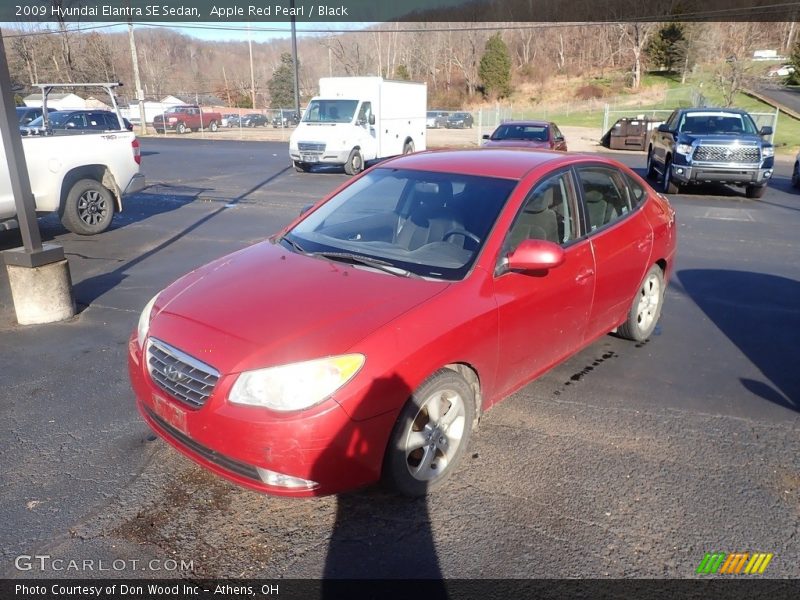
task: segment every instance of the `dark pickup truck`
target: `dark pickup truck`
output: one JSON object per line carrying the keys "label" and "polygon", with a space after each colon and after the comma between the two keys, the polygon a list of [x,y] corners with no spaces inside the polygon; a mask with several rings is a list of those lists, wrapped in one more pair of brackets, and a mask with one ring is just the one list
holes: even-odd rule
{"label": "dark pickup truck", "polygon": [[752,118],[747,112],[738,109],[691,108],[675,110],[665,122],[652,132],[648,145],[647,176],[654,179],[661,175],[661,190],[665,193],[678,193],[684,185],[717,182],[745,187],[747,198],[760,198],[765,194],[768,181],[772,177],[774,164],[774,148],[765,138],[773,133],[772,127],[766,126],[758,130]]}

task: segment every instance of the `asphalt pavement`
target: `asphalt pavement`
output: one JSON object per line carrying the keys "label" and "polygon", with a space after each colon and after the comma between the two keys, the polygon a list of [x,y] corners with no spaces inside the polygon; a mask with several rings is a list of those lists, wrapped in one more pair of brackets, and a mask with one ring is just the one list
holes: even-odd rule
{"label": "asphalt pavement", "polygon": [[[260,240],[287,224],[301,209],[348,179],[340,172],[297,174],[288,165],[286,143],[143,139],[143,166],[151,187],[130,199],[108,233],[87,239],[69,233],[52,217],[40,221],[44,237],[65,245],[80,313],[67,323],[24,327],[15,325],[5,272],[0,272],[0,507],[0,576],[283,577],[692,577],[705,552],[761,551],[775,554],[764,576],[800,578],[800,352],[796,346],[800,329],[800,195],[789,186],[789,166],[782,162],[765,198],[751,201],[740,192],[715,186],[672,197],[680,227],[678,260],[657,332],[647,343],[635,344],[608,335],[486,413],[460,470],[445,487],[425,500],[398,499],[376,488],[333,497],[299,500],[275,498],[238,488],[202,470],[150,434],[137,415],[127,377],[126,344],[142,307],[153,294],[191,269]],[[126,560],[121,571],[19,570],[19,555],[44,555],[71,560]],[[0,233],[0,250],[20,245],[19,234]],[[642,153],[613,155],[640,169],[645,166]],[[180,569],[162,568],[167,558],[192,564]]]}

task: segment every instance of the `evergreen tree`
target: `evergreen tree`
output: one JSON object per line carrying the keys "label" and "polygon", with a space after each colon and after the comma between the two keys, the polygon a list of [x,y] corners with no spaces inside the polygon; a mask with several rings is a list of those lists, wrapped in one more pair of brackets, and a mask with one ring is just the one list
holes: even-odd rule
{"label": "evergreen tree", "polygon": [[267,86],[270,96],[270,108],[282,108],[294,106],[294,73],[292,55],[287,52],[281,53],[281,64],[274,72]]}
{"label": "evergreen tree", "polygon": [[651,64],[658,67],[664,67],[669,72],[673,72],[675,68],[685,57],[687,42],[683,25],[679,23],[668,23],[663,26],[651,40],[647,48],[646,52]]}
{"label": "evergreen tree", "polygon": [[511,92],[511,60],[508,49],[498,32],[486,42],[484,54],[480,60],[479,71],[479,76],[483,86],[485,96],[507,97]]}
{"label": "evergreen tree", "polygon": [[394,77],[399,80],[403,80],[407,81],[411,79],[410,73],[409,73],[408,69],[405,64],[400,64],[396,67]]}
{"label": "evergreen tree", "polygon": [[793,47],[789,58],[790,58],[789,64],[794,68],[794,72],[787,77],[786,83],[790,85],[800,85],[800,40],[798,40]]}

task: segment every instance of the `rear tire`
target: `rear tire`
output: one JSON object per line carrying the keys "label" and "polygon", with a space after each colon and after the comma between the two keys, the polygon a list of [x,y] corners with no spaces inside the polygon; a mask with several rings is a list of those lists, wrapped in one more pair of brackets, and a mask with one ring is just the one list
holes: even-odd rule
{"label": "rear tire", "polygon": [[454,472],[467,449],[475,417],[475,401],[473,389],[461,375],[449,369],[441,369],[428,378],[413,394],[402,409],[394,427],[384,459],[383,480],[387,486],[405,496],[422,496],[440,487]]}
{"label": "rear tire", "polygon": [[212,132],[216,132],[218,129],[218,125],[216,121],[211,121],[211,123],[209,125],[209,130]]}
{"label": "rear tire", "polygon": [[763,185],[750,185],[746,186],[745,191],[746,197],[754,199],[762,198],[766,194],[767,188],[767,184]]}
{"label": "rear tire", "polygon": [[404,155],[412,153],[415,151],[415,147],[413,141],[409,141],[407,142],[406,142],[403,148],[403,153]]}
{"label": "rear tire", "polygon": [[67,195],[60,214],[62,224],[70,231],[79,235],[94,235],[104,232],[111,224],[114,215],[115,201],[113,193],[97,181],[92,179],[81,179],[74,183]]}
{"label": "rear tire", "polygon": [[659,265],[653,265],[646,275],[633,300],[626,322],[618,328],[618,333],[621,337],[631,340],[641,342],[647,340],[652,334],[657,324],[662,309],[665,289],[664,284],[663,274]]}
{"label": "rear tire", "polygon": [[358,149],[353,149],[350,154],[344,166],[344,170],[347,175],[353,176],[359,174],[364,168],[363,157]]}

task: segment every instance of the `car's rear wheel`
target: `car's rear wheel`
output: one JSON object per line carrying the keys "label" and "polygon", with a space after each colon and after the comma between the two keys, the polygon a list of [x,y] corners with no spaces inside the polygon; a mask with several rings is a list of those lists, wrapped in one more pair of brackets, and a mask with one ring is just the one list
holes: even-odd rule
{"label": "car's rear wheel", "polygon": [[413,141],[409,141],[405,143],[403,150],[403,154],[409,154],[414,152],[415,148]]}
{"label": "car's rear wheel", "polygon": [[212,120],[210,124],[209,125],[209,129],[211,132],[215,132],[218,130],[218,126],[217,122]]}
{"label": "car's rear wheel", "polygon": [[93,235],[101,233],[109,227],[112,221],[115,207],[113,194],[98,181],[91,179],[81,179],[74,183],[67,195],[61,211],[61,222],[71,232],[81,235]]}
{"label": "car's rear wheel", "polygon": [[618,328],[618,334],[625,338],[636,341],[645,341],[651,336],[659,319],[663,304],[664,294],[664,284],[663,273],[659,265],[653,265],[645,277],[632,303],[626,322]]}
{"label": "car's rear wheel", "polygon": [[344,170],[346,174],[352,176],[356,175],[362,171],[364,167],[363,158],[359,150],[354,148],[351,152],[344,166]]}
{"label": "car's rear wheel", "polygon": [[748,185],[745,189],[745,193],[747,198],[751,198],[755,199],[758,198],[762,198],[766,193],[767,189],[767,185]]}
{"label": "car's rear wheel", "polygon": [[472,388],[462,376],[450,369],[442,369],[426,380],[411,397],[403,408],[395,425],[385,457],[383,474],[385,483],[397,492],[407,496],[422,496],[442,485],[454,471],[467,448],[475,416],[475,400]]}

